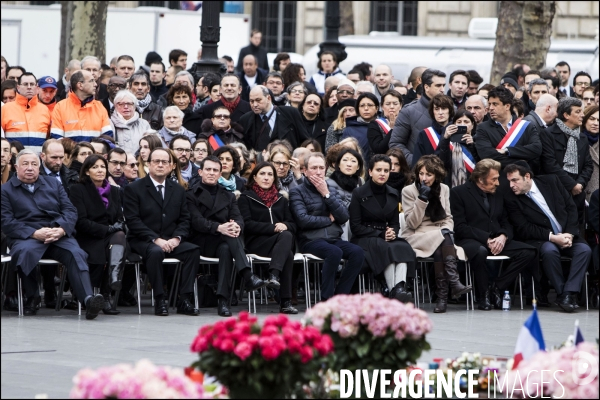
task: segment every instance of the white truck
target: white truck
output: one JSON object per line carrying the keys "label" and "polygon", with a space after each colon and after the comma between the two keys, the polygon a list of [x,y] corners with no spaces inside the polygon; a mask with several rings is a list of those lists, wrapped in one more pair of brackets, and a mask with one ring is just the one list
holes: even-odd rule
{"label": "white truck", "polygon": [[[117,8],[109,7],[107,15],[106,40],[106,52],[107,64],[113,57],[125,54],[132,56],[136,63],[136,68],[143,63],[148,52],[155,51],[160,54],[165,64],[169,66],[168,55],[171,50],[177,48],[188,52],[188,69],[196,59],[198,51],[201,47],[200,36],[201,12],[168,9],[160,7]],[[48,6],[23,6],[1,4],[1,52],[10,65],[20,65],[38,77],[48,75],[59,79],[58,72],[63,70],[65,66],[59,66],[61,26],[60,4]],[[228,55],[237,61],[240,49],[249,43],[250,15],[221,13],[220,17],[221,35],[218,51],[219,56]]]}

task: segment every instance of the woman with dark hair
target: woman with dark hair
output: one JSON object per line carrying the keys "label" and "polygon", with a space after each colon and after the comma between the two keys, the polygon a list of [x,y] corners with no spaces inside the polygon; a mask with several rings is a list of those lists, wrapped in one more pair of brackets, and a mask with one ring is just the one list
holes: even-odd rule
{"label": "woman with dark hair", "polygon": [[360,246],[365,252],[365,259],[382,288],[382,293],[403,302],[412,301],[412,295],[407,289],[406,280],[415,276],[415,266],[416,260],[415,253],[406,241],[397,237],[400,229],[398,204],[400,200],[400,195],[397,191],[386,184],[391,170],[391,161],[388,156],[377,154],[372,157],[369,163],[369,174],[371,178],[366,184],[354,190],[349,208],[350,220],[350,228],[352,232],[351,242]]}
{"label": "woman with dark hair", "polygon": [[412,171],[409,166],[403,153],[399,148],[391,148],[385,153],[390,159],[392,164],[391,165],[390,175],[387,184],[398,191],[401,194],[404,187],[412,183],[414,179]]}
{"label": "woman with dark hair", "polygon": [[593,163],[593,173],[585,189],[586,195],[586,199],[589,203],[591,199],[591,196],[596,189],[598,189],[599,183],[599,146],[598,142],[599,128],[599,119],[600,117],[598,105],[593,105],[585,108],[584,115],[582,122],[582,133],[586,135],[589,145],[589,150]]}
{"label": "woman with dark hair", "polygon": [[319,142],[320,147],[324,149],[328,125],[325,120],[325,114],[323,106],[323,101],[319,95],[315,94],[308,94],[300,103],[298,108],[302,119],[305,124],[309,137]]}
{"label": "woman with dark hair", "polygon": [[287,90],[288,86],[295,82],[299,82],[303,84],[307,90],[311,93],[317,93],[317,91],[313,84],[306,81],[305,69],[302,64],[292,63],[287,65],[285,69],[281,73],[283,80],[284,85],[284,89]]}
{"label": "woman with dark hair", "polygon": [[225,145],[214,151],[213,155],[219,159],[222,165],[221,176],[218,181],[218,184],[228,191],[234,192],[237,199],[244,188],[246,181],[242,178],[236,174],[240,169],[240,159],[238,151],[231,146]]}
{"label": "woman with dark hair", "polygon": [[79,175],[82,166],[85,159],[91,155],[95,154],[95,150],[91,144],[87,142],[80,142],[72,149],[70,156],[70,160],[69,169],[75,172]]}
{"label": "woman with dark hair", "polygon": [[382,116],[370,122],[368,126],[367,138],[372,154],[382,154],[388,151],[389,147],[389,142],[396,119],[402,108],[402,96],[395,90],[389,90],[382,95],[381,99],[381,104]]}
{"label": "woman with dark hair", "polygon": [[476,130],[477,124],[474,117],[470,112],[463,109],[459,109],[451,120],[455,127],[466,127],[466,132],[460,138],[460,142],[451,142],[450,137],[449,129],[445,132],[443,137],[440,141],[438,147],[434,153],[441,159],[447,172],[449,172],[443,182],[451,188],[466,183],[475,165],[479,160],[472,135]]}
{"label": "woman with dark hair", "polygon": [[163,143],[160,137],[154,134],[147,134],[140,139],[139,142],[138,170],[138,176],[140,179],[145,177],[149,173],[148,160],[149,156],[152,151],[156,148],[163,147]]}
{"label": "woman with dark hair", "polygon": [[[168,90],[166,97],[168,106],[176,106],[184,115],[182,121],[182,126],[194,134],[194,137],[190,139],[195,141],[195,135],[202,131],[201,130],[202,119],[198,117],[201,115],[197,113],[193,113],[193,105],[192,88],[186,84],[176,83]],[[164,109],[166,111],[168,107]]]}
{"label": "woman with dark hair", "polygon": [[292,292],[292,275],[294,255],[294,237],[296,226],[289,208],[288,200],[282,193],[277,191],[278,183],[277,173],[274,166],[267,162],[261,162],[254,168],[249,177],[246,191],[238,198],[238,205],[240,212],[244,219],[244,233],[246,249],[249,253],[272,258],[269,266],[270,280],[280,282],[280,312],[287,314],[297,314],[298,310],[293,307],[291,302]]}
{"label": "woman with dark hair", "polygon": [[11,140],[10,143],[10,151],[12,155],[16,157],[16,156],[19,152],[25,148],[23,144],[20,141],[16,140]]}
{"label": "woman with dark hair", "polygon": [[425,155],[419,159],[414,170],[418,180],[413,184],[404,188],[402,192],[402,202],[404,210],[405,222],[401,235],[411,245],[417,256],[423,258],[433,256],[436,286],[437,303],[434,309],[434,313],[442,313],[446,312],[449,284],[452,291],[452,297],[457,298],[471,290],[471,286],[465,286],[460,282],[457,267],[458,259],[465,260],[464,250],[454,247],[453,232],[454,225],[450,205],[450,188],[442,182],[446,174],[442,161],[436,155]]}
{"label": "woman with dark hair", "polygon": [[324,106],[325,109],[329,108],[337,104],[337,85],[334,85],[328,89],[323,98],[323,102]]}
{"label": "woman with dark hair", "polygon": [[10,143],[5,137],[1,137],[1,174],[0,172],[1,180],[1,185],[7,182],[13,174],[13,164],[12,166],[13,157],[10,150]]}
{"label": "woman with dark hair", "polygon": [[243,143],[244,133],[243,127],[237,123],[231,121],[231,113],[225,106],[219,106],[213,110],[211,119],[205,119],[202,124],[201,131],[197,137],[206,139],[210,145],[212,151],[214,151],[221,146],[233,143]]}
{"label": "woman with dark hair", "polygon": [[125,256],[126,240],[124,230],[124,220],[120,195],[117,187],[112,187],[107,180],[108,162],[100,155],[92,154],[84,160],[80,174],[79,183],[71,186],[69,196],[72,203],[77,208],[78,218],[75,227],[77,232],[76,239],[81,248],[88,253],[88,262],[92,285],[99,288],[105,300],[105,305],[102,311],[106,314],[113,315],[119,314],[115,304],[111,304],[110,294],[111,290],[121,290],[122,283],[119,279]]}
{"label": "woman with dark hair", "polygon": [[207,140],[202,138],[198,139],[192,144],[193,158],[195,165],[199,167],[201,161],[209,155],[212,155],[212,150]]}
{"label": "woman with dark hair", "polygon": [[306,148],[312,152],[323,153],[321,145],[317,140],[313,139],[308,139],[306,140],[300,144],[300,147]]}
{"label": "woman with dark hair", "polygon": [[331,76],[335,76],[344,77],[344,75],[341,71],[338,66],[338,62],[336,54],[332,51],[322,51],[319,56],[319,60],[317,64],[318,72],[313,75],[310,80],[310,83],[314,85],[319,95],[323,96],[325,92],[324,85],[327,78]]}
{"label": "woman with dark hair", "polygon": [[[338,193],[343,204],[347,208],[350,204],[353,191],[358,187],[364,184],[362,177],[364,170],[364,161],[358,152],[350,148],[343,148],[338,155],[335,164],[335,170],[326,180],[329,187],[333,187]],[[342,239],[347,241],[350,240],[351,234],[349,230],[349,221],[342,225],[343,230]]]}
{"label": "woman with dark hair", "polygon": [[17,88],[17,82],[11,79],[10,80],[6,80],[1,84],[0,89],[0,100],[5,104],[16,100]]}
{"label": "woman with dark hair", "polygon": [[428,110],[432,122],[431,126],[419,132],[413,151],[412,168],[417,163],[420,158],[425,155],[436,154],[436,151],[439,151],[439,144],[443,141],[449,142],[450,136],[457,132],[458,128],[456,125],[449,125],[455,114],[453,99],[443,94],[438,94],[431,99]]}
{"label": "woman with dark hair", "polygon": [[357,116],[348,118],[346,120],[346,126],[343,131],[342,135],[340,139],[342,140],[348,137],[354,137],[359,143],[366,162],[370,159],[371,152],[367,134],[369,127],[369,123],[377,119],[377,112],[380,104],[376,96],[371,93],[363,93],[357,98],[356,107]]}

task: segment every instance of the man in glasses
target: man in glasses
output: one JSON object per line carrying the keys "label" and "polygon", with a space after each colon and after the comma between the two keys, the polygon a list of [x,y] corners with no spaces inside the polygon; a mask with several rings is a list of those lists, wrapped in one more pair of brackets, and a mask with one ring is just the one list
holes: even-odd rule
{"label": "man in glasses", "polygon": [[127,85],[126,79],[116,75],[111,77],[107,86],[108,96],[101,101],[103,105],[107,111],[108,115],[111,116],[114,110],[114,99],[118,91],[126,89]]}
{"label": "man in glasses", "polygon": [[583,90],[590,86],[592,81],[591,76],[587,72],[583,71],[579,71],[573,78],[573,88],[575,97],[582,100]]}
{"label": "man in glasses", "polygon": [[129,184],[128,180],[124,175],[124,171],[127,164],[127,154],[122,148],[115,147],[114,149],[110,150],[107,157],[108,163],[108,181],[114,186],[118,186],[123,188]]}
{"label": "man in glasses", "polygon": [[5,104],[2,109],[1,126],[7,139],[12,140],[17,140],[23,144],[26,148],[39,152],[46,138],[50,128],[50,113],[45,105],[40,103],[37,94],[38,90],[36,77],[31,73],[27,72],[19,77],[17,89],[16,100],[12,102]]}
{"label": "man in glasses", "polygon": [[139,179],[138,170],[138,165],[136,157],[133,153],[127,153],[127,163],[124,169],[124,175],[128,182],[131,183]]}
{"label": "man in glasses", "polygon": [[178,159],[181,175],[184,180],[188,182],[194,177],[198,175],[199,168],[193,163],[190,161],[192,150],[191,142],[188,136],[179,134],[174,136],[169,143],[169,148],[174,151],[175,155]]}
{"label": "man in glasses", "polygon": [[330,107],[325,110],[325,115],[326,123],[329,127],[337,117],[340,109],[339,104],[343,101],[347,99],[351,99],[355,98],[356,90],[356,86],[353,82],[348,79],[341,79],[338,84],[338,88],[336,93],[337,103]]}
{"label": "man in glasses", "polygon": [[284,106],[288,100],[288,96],[284,89],[283,79],[280,72],[270,72],[267,76],[263,84],[272,92],[273,96],[273,104],[280,106]]}

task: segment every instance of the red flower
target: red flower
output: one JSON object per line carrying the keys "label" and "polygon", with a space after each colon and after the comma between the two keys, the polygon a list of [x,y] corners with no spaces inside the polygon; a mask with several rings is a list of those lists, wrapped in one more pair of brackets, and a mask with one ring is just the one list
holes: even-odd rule
{"label": "red flower", "polygon": [[226,338],[221,341],[220,350],[224,352],[233,352],[235,345],[234,341],[229,338]]}
{"label": "red flower", "polygon": [[314,341],[313,345],[317,351],[318,351],[321,356],[324,356],[332,351],[333,351],[334,345],[332,340],[330,336],[328,335],[322,335],[320,339]]}
{"label": "red flower", "polygon": [[235,348],[234,353],[243,361],[251,355],[252,351],[253,350],[251,345],[246,342],[243,342],[238,344]]}
{"label": "red flower", "polygon": [[237,321],[233,318],[228,318],[228,319],[224,321],[225,328],[230,331],[231,330],[236,326]]}
{"label": "red flower", "polygon": [[[266,325],[266,321],[265,320],[265,325],[262,330],[260,334],[261,337],[268,337],[273,336],[279,334],[279,332],[276,326],[270,325]],[[268,317],[271,318],[273,317]]]}
{"label": "red flower", "polygon": [[301,349],[300,353],[301,357],[301,362],[304,364],[311,360],[313,357],[313,351],[311,347],[307,346],[303,346]]}
{"label": "red flower", "polygon": [[203,352],[207,350],[209,346],[208,345],[208,341],[206,337],[198,336],[194,341],[192,344],[191,349],[192,352]]}
{"label": "red flower", "polygon": [[261,352],[262,355],[265,360],[269,361],[278,358],[281,353],[281,350],[277,347],[273,346],[269,346],[267,347],[262,347]]}
{"label": "red flower", "polygon": [[250,334],[245,340],[245,342],[252,346],[253,348],[257,346],[259,341],[259,336],[255,334]]}
{"label": "red flower", "polygon": [[312,326],[307,326],[304,330],[304,336],[307,341],[312,342],[317,339],[321,336],[320,332],[316,327]]}

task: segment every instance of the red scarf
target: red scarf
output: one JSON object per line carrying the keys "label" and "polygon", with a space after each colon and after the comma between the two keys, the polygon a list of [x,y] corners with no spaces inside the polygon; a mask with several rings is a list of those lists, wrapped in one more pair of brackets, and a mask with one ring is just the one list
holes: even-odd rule
{"label": "red scarf", "polygon": [[222,96],[221,101],[231,114],[233,114],[234,111],[237,107],[240,101],[240,96],[238,96],[233,102],[229,102],[224,98]]}
{"label": "red scarf", "polygon": [[252,189],[259,197],[266,206],[270,208],[278,199],[278,191],[274,184],[270,189],[266,190],[262,189],[256,182],[253,185]]}

